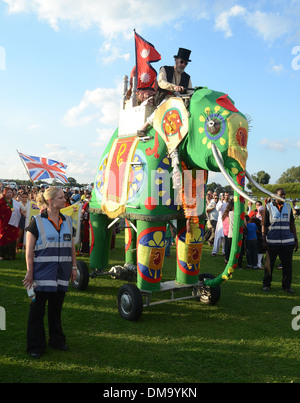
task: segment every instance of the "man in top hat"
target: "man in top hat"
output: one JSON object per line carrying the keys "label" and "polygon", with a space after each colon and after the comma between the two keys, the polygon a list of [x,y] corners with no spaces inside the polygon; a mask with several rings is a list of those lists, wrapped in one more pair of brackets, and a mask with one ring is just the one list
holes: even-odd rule
{"label": "man in top hat", "polygon": [[175,62],[175,66],[165,66],[161,67],[158,78],[158,83],[157,100],[156,104],[160,104],[163,99],[167,96],[174,96],[174,92],[185,93],[183,92],[189,93],[184,89],[188,88],[192,88],[191,78],[185,71],[186,67],[191,60],[189,59],[191,51],[187,49],[183,48],[179,48],[177,55],[174,55]]}
{"label": "man in top hat", "polygon": [[[161,67],[159,72],[158,79],[158,86],[154,102],[157,107],[163,102],[172,96],[176,96],[176,92],[179,93],[185,93],[189,94],[193,91],[185,89],[187,88],[191,89],[192,85],[190,76],[184,71],[186,67],[191,60],[189,59],[191,52],[190,50],[183,48],[179,48],[177,55],[174,55],[175,62],[175,66],[165,66]],[[146,134],[146,131],[149,126],[153,124],[154,112],[146,121],[142,128],[138,131],[138,135],[142,136]]]}

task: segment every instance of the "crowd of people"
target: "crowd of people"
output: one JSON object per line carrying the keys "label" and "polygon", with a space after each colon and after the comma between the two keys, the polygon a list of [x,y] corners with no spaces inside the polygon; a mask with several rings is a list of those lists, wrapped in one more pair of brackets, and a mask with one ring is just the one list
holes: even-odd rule
{"label": "crowd of people", "polygon": [[[0,181],[0,261],[5,259],[14,260],[22,247],[25,227],[26,217],[28,210],[28,204],[32,201],[36,202],[39,194],[45,192],[46,186],[34,186],[20,185],[16,187],[4,186]],[[79,201],[82,203],[81,224],[81,242],[80,253],[89,253],[89,202],[91,198],[91,193],[89,189],[83,189],[66,187],[63,190],[65,200],[64,207],[67,207]]]}
{"label": "crowd of people", "polygon": [[[292,260],[293,252],[298,250],[298,241],[294,218],[298,213],[295,202],[292,207],[281,199],[285,199],[285,190],[279,187],[276,191],[277,198],[273,200],[270,198],[264,200],[265,207],[259,199],[255,204],[255,208],[253,208],[252,203],[248,201],[247,211],[244,222],[243,234],[241,250],[238,261],[238,268],[243,270],[243,257],[246,256],[247,268],[252,269],[264,269],[263,287],[263,291],[270,291],[273,270],[277,256],[281,260],[277,267],[282,270],[282,289],[288,293],[294,293],[291,287],[292,277]],[[204,239],[212,248],[212,257],[216,257],[221,248],[226,264],[228,262],[231,248],[233,224],[234,218],[234,204],[230,196],[229,192],[221,193],[220,197],[216,192],[208,191],[206,197],[206,213],[207,219]],[[263,258],[265,255],[265,262],[263,265]]]}
{"label": "crowd of people", "polygon": [[[250,201],[247,207],[241,251],[238,261],[238,268],[242,270],[244,256],[246,260],[246,267],[250,269],[268,269],[268,276],[269,280],[264,282],[264,290],[270,289],[270,280],[275,262],[274,258],[275,252],[269,253],[273,246],[269,247],[266,236],[269,228],[276,219],[274,211],[270,222],[270,211],[267,207],[274,204],[279,213],[282,207],[280,200],[264,199],[264,207],[260,200],[256,201],[255,208]],[[36,201],[38,194],[45,191],[45,187],[21,185],[13,189],[0,183],[0,261],[4,259],[14,260],[23,245],[23,240],[27,208],[30,201]],[[207,218],[204,239],[212,248],[212,257],[216,257],[221,251],[226,264],[229,260],[233,233],[234,209],[234,203],[228,191],[220,194],[208,190],[206,197],[206,212]],[[91,198],[91,190],[67,187],[63,189],[65,208],[77,202],[82,202],[80,236],[80,249],[78,253],[89,254],[89,202]],[[284,214],[290,221],[289,225],[294,240],[289,242],[295,247],[297,236],[293,218],[299,215],[298,207],[294,201]],[[284,271],[284,277],[286,277],[284,263],[288,268],[288,280],[283,283],[284,289],[291,289],[291,260],[287,264],[284,253],[283,257],[279,255],[280,261],[277,267]],[[168,231],[166,256],[170,256],[170,247],[175,236],[172,229]],[[285,191],[279,187],[278,192],[285,198]]]}

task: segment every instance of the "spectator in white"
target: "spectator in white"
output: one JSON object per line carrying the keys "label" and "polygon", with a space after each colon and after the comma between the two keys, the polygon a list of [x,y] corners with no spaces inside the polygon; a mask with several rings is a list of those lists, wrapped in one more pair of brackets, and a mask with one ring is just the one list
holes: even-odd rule
{"label": "spectator in white", "polygon": [[208,205],[206,209],[206,212],[208,216],[208,220],[211,226],[211,230],[210,235],[207,241],[210,246],[213,246],[214,242],[215,234],[218,218],[218,211],[216,210],[216,206],[219,200],[219,196],[216,194],[214,194],[213,197]]}
{"label": "spectator in white", "polygon": [[293,200],[292,203],[292,208],[293,214],[295,218],[299,216],[300,215],[299,206],[296,204],[296,200]]}
{"label": "spectator in white", "polygon": [[255,221],[258,228],[258,261],[257,265],[259,269],[262,269],[262,259],[265,252],[264,246],[262,238],[262,231],[261,233],[262,227],[262,223],[261,222],[263,218],[264,212],[264,207],[261,205],[260,205],[257,212]]}
{"label": "spectator in white", "polygon": [[208,190],[206,196],[206,203],[207,207],[208,205],[213,198],[213,192],[210,190]]}
{"label": "spectator in white", "polygon": [[212,256],[216,256],[218,253],[221,245],[222,243],[222,254],[225,255],[225,244],[224,239],[223,226],[222,217],[225,210],[230,199],[230,195],[228,191],[223,194],[221,194],[221,198],[217,204],[216,207],[217,212],[218,210],[218,219],[216,227]]}
{"label": "spectator in white", "polygon": [[249,213],[252,209],[252,202],[248,201],[247,212],[248,216],[249,214]]}
{"label": "spectator in white", "polygon": [[19,236],[16,242],[16,251],[18,254],[18,248],[22,246],[23,246],[24,231],[25,227],[26,216],[27,210],[29,207],[28,195],[27,192],[23,192],[20,196],[20,202],[19,200],[20,210],[21,216],[19,224]]}

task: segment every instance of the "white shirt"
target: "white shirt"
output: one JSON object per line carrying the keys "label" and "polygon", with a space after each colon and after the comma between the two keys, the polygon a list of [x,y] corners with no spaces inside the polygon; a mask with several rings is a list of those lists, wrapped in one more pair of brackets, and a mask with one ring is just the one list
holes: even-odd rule
{"label": "white shirt", "polygon": [[229,214],[229,228],[228,237],[231,238],[233,237],[233,225],[234,215],[234,211],[230,211]]}
{"label": "white shirt", "polygon": [[21,218],[20,207],[20,203],[14,199],[12,199],[13,210],[11,216],[10,220],[8,224],[12,226],[17,227],[19,226],[20,218]]}
{"label": "white shirt", "polygon": [[211,201],[207,207],[207,209],[209,209],[213,208],[214,209],[209,212],[208,213],[209,220],[212,220],[217,221],[218,219],[218,211],[216,209],[216,205],[215,201]]}

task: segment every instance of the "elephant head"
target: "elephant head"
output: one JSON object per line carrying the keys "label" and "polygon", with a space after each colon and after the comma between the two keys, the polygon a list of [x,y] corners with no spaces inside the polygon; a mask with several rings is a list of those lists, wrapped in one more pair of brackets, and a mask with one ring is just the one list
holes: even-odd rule
{"label": "elephant head", "polygon": [[246,163],[248,154],[247,150],[248,134],[248,122],[246,118],[234,105],[232,101],[226,94],[214,91],[204,88],[195,92],[191,100],[190,109],[189,132],[194,134],[185,138],[181,147],[181,154],[191,168],[199,168],[217,172],[221,171],[229,182],[234,189],[238,185],[243,197],[248,197],[243,191],[244,184]]}
{"label": "elephant head", "polygon": [[259,186],[250,176],[246,170],[246,163],[248,155],[247,146],[249,131],[247,118],[236,108],[233,102],[227,94],[214,91],[206,88],[195,90],[190,102],[189,135],[184,138],[180,146],[180,154],[182,159],[185,160],[190,168],[203,169],[210,171],[221,172],[230,185],[234,190],[234,223],[232,247],[229,261],[223,273],[216,279],[207,281],[208,285],[213,286],[229,278],[236,267],[241,247],[242,241],[245,214],[244,211],[244,199],[246,198],[255,203],[244,191],[245,177],[258,187],[264,192],[274,197],[274,195]]}

